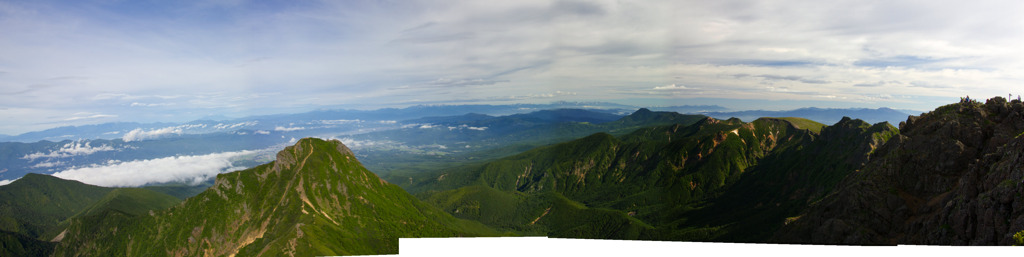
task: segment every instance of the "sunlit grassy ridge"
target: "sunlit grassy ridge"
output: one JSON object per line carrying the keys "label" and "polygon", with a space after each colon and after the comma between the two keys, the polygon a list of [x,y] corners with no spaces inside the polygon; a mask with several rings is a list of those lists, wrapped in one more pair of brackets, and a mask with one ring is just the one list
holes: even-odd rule
{"label": "sunlit grassy ridge", "polygon": [[[111,222],[85,220],[73,225],[55,252],[59,255],[110,255],[119,256],[206,255],[242,255],[246,256],[291,254],[303,256],[397,253],[397,237],[441,237],[498,235],[494,231],[476,222],[461,220],[416,199],[397,186],[387,183],[362,167],[349,150],[339,142],[314,139],[304,139],[278,153],[274,162],[246,170],[221,174],[210,189],[167,210]],[[96,234],[95,230],[109,233]]]}
{"label": "sunlit grassy ridge", "polygon": [[[857,145],[848,143],[866,139],[879,145],[897,132],[891,125],[871,126],[861,121],[840,123],[833,127],[800,118],[762,118],[746,124],[736,119],[722,120],[706,118],[692,125],[671,125],[642,128],[618,137],[602,133],[563,143],[539,148],[484,164],[447,169],[432,173],[406,177],[407,188],[428,202],[435,204],[457,217],[477,220],[501,230],[530,234],[538,233],[560,237],[678,240],[712,240],[732,233],[737,217],[725,223],[703,218],[703,223],[693,223],[692,219],[702,219],[703,211],[720,198],[724,199],[731,193],[747,190],[735,185],[751,172],[766,169],[781,162],[797,164],[810,149],[824,150],[820,145],[830,141],[831,152],[810,161],[823,164],[857,155],[866,155],[871,149],[852,151]],[[794,187],[828,187],[850,171],[832,172],[828,169],[812,171],[810,179]],[[778,168],[780,173],[791,174],[795,164]],[[775,194],[772,188],[758,194]],[[871,141],[879,133],[883,134],[879,141]],[[761,167],[766,160],[773,164]]]}

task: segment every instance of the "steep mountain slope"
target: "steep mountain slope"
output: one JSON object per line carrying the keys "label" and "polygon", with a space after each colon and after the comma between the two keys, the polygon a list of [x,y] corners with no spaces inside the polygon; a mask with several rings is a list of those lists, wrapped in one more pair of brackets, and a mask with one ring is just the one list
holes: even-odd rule
{"label": "steep mountain slope", "polygon": [[0,256],[49,256],[52,252],[56,243],[38,240],[19,233],[4,231],[0,231]]}
{"label": "steep mountain slope", "polygon": [[74,217],[79,217],[97,215],[109,211],[119,212],[127,215],[134,216],[146,214],[151,210],[161,210],[169,208],[181,202],[181,200],[173,196],[151,190],[139,188],[116,188],[99,200],[78,213]]}
{"label": "steep mountain slope", "polygon": [[1014,243],[1014,234],[1024,229],[1024,202],[1020,196],[1024,191],[1024,137],[1020,136],[1024,130],[1024,105],[1019,101],[1006,102],[1002,97],[995,97],[984,104],[969,101],[943,106],[920,117],[911,117],[901,125],[901,133],[876,151],[875,157],[861,170],[842,183],[838,191],[821,200],[778,232],[773,240],[778,242],[828,244],[931,244],[954,245],[1009,245]]}
{"label": "steep mountain slope", "polygon": [[65,180],[47,175],[35,174],[30,173],[8,185],[0,186],[0,230],[20,233],[33,238],[48,240],[60,232],[59,223],[75,215],[102,198],[113,189],[85,184],[77,181]]}
{"label": "steep mountain slope", "polygon": [[279,152],[275,161],[255,168],[218,175],[214,187],[170,209],[105,223],[80,222],[72,224],[55,252],[55,256],[154,256],[234,255],[247,256],[280,255],[299,256],[397,253],[397,237],[440,237],[494,235],[493,231],[478,223],[457,219],[416,199],[398,187],[381,180],[362,166],[349,149],[340,142],[306,138]]}
{"label": "steep mountain slope", "polygon": [[[692,126],[673,125],[644,128],[618,138],[603,132],[565,143],[540,148],[485,164],[446,170],[436,174],[405,177],[407,189],[458,217],[477,220],[501,229],[545,234],[560,237],[645,239],[682,239],[688,236],[673,230],[661,230],[659,226],[678,222],[678,218],[700,200],[716,195],[719,189],[736,181],[746,171],[766,155],[796,146],[817,136],[809,130],[797,128],[791,120],[765,118],[747,124],[735,119],[722,121],[706,117]],[[629,117],[647,118],[661,114],[642,110]],[[639,119],[627,120],[621,122],[632,122]]]}
{"label": "steep mountain slope", "polygon": [[710,239],[716,241],[743,242],[763,242],[785,223],[787,218],[797,215],[811,203],[820,199],[834,190],[835,185],[861,168],[869,160],[872,153],[889,139],[898,133],[897,129],[887,123],[869,124],[864,121],[844,118],[840,122],[822,129],[820,134],[815,140],[803,142],[800,146],[765,157],[760,163],[745,174],[734,184],[725,189],[722,195],[710,200],[702,209],[686,214],[689,218],[681,227],[707,227],[718,228]]}
{"label": "steep mountain slope", "polygon": [[142,187],[145,189],[170,195],[182,200],[184,200],[190,197],[197,195],[212,186],[214,181],[213,179],[193,185],[177,182],[154,185]]}

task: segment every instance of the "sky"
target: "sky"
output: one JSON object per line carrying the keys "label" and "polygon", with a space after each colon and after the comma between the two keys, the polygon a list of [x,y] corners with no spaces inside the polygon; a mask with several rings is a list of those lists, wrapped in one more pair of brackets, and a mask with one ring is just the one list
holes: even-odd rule
{"label": "sky", "polygon": [[854,107],[929,110],[967,95],[978,98],[1024,94],[1020,88],[1024,73],[1024,1],[532,1],[358,1],[120,1],[116,0],[40,1],[0,0],[0,121],[0,134],[16,134],[60,126],[122,121],[151,122],[181,122],[207,117],[239,117],[248,115],[299,112],[328,108],[372,109],[427,104],[501,104],[564,101],[602,101],[645,106],[715,104],[734,109],[778,110],[805,107],[845,108]]}

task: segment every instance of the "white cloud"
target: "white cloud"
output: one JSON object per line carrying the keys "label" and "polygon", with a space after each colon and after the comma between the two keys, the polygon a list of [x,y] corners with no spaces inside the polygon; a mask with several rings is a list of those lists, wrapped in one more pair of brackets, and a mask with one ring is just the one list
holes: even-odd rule
{"label": "white cloud", "polygon": [[125,134],[121,139],[126,142],[138,141],[159,138],[171,135],[181,135],[183,132],[182,128],[178,127],[167,127],[165,128],[156,129],[150,130],[146,130],[139,128],[134,129]]}
{"label": "white cloud", "polygon": [[133,102],[129,105],[132,107],[152,107],[169,106],[176,105],[173,103],[147,103]]}
{"label": "white cloud", "polygon": [[277,131],[283,131],[288,132],[293,131],[304,130],[308,128],[304,127],[290,127],[276,126],[274,130]]}
{"label": "white cloud", "polygon": [[670,90],[689,89],[686,87],[681,85],[671,84],[670,85],[654,87],[653,89],[656,90]]}
{"label": "white cloud", "polygon": [[348,147],[355,149],[370,147],[389,146],[393,146],[399,144],[393,141],[371,140],[359,140],[347,137],[339,139],[341,141]]}
{"label": "white cloud", "polygon": [[117,115],[103,114],[98,114],[80,113],[76,113],[75,116],[63,119],[63,121],[71,121],[86,120],[90,120],[106,118],[113,118],[118,117]]}
{"label": "white cloud", "polygon": [[31,166],[30,168],[50,168],[63,165],[66,163],[59,161],[54,161],[52,162],[41,162]]}
{"label": "white cloud", "polygon": [[340,119],[338,120],[321,120],[317,121],[318,123],[323,124],[337,125],[341,124],[360,123],[362,122],[362,120],[356,119],[350,120],[344,119]]}
{"label": "white cloud", "polygon": [[447,146],[439,144],[433,144],[429,145],[423,145],[419,147],[424,149],[431,148],[436,148],[442,150],[444,150],[448,148]]}
{"label": "white cloud", "polygon": [[227,124],[219,123],[216,125],[214,125],[214,128],[220,130],[228,129],[232,129],[244,127],[249,127],[254,126],[258,124],[258,121],[248,121],[239,123],[231,124]]}
{"label": "white cloud", "polygon": [[121,162],[109,162],[103,165],[94,165],[87,167],[69,169],[52,174],[53,176],[65,179],[76,180],[84,183],[101,186],[116,187],[133,187],[154,183],[181,182],[190,183],[196,183],[204,181],[213,177],[220,173],[236,167],[231,164],[232,159],[244,155],[255,153],[255,151],[238,151],[209,154],[205,155],[177,156],[153,159]]}
{"label": "white cloud", "polygon": [[13,183],[11,182],[18,180],[16,179],[12,180],[0,180],[0,186],[9,185],[7,184]]}
{"label": "white cloud", "polygon": [[40,158],[64,158],[74,156],[89,155],[97,152],[108,151],[114,151],[115,149],[109,145],[104,145],[93,147],[91,146],[89,141],[73,141],[62,146],[56,150],[52,150],[47,153],[38,152],[25,155],[20,159],[26,159],[30,161]]}
{"label": "white cloud", "polygon": [[270,134],[270,132],[268,131],[262,130],[258,130],[254,132],[255,134],[266,135]]}
{"label": "white cloud", "polygon": [[378,121],[382,124],[395,124],[398,122],[394,120],[384,120],[382,121]]}
{"label": "white cloud", "polygon": [[418,127],[421,129],[430,129],[438,127],[437,125],[427,124],[423,124]]}
{"label": "white cloud", "polygon": [[455,126],[450,126],[446,127],[451,131],[451,130],[460,129],[467,129],[472,130],[483,131],[488,129],[488,127],[476,127],[470,126],[466,124],[461,124],[463,125]]}
{"label": "white cloud", "polygon": [[184,124],[176,127],[184,130],[197,129],[199,129],[207,127],[207,124]]}

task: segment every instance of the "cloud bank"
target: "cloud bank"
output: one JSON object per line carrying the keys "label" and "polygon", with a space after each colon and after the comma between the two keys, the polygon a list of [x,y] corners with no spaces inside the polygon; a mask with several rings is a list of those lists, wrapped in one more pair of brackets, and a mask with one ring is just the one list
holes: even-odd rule
{"label": "cloud bank", "polygon": [[97,152],[108,151],[114,151],[115,149],[111,146],[107,145],[103,145],[95,147],[92,147],[88,141],[83,142],[81,141],[75,141],[64,145],[59,149],[50,151],[47,153],[38,152],[25,155],[20,159],[26,159],[30,161],[40,158],[62,158],[74,156],[90,155]]}
{"label": "cloud bank", "polygon": [[274,130],[277,131],[289,132],[294,131],[298,131],[308,129],[305,127],[290,127],[276,126]]}
{"label": "cloud bank", "polygon": [[150,130],[146,130],[139,128],[134,129],[125,134],[122,138],[123,141],[128,142],[146,140],[151,139],[155,139],[171,135],[180,135],[183,133],[183,129],[179,127],[165,127],[167,128],[162,128]]}
{"label": "cloud bank", "polygon": [[255,153],[255,151],[238,151],[236,152],[226,152],[203,155],[177,156],[153,159],[122,162],[112,161],[103,165],[94,165],[87,167],[69,169],[52,174],[53,176],[65,179],[76,180],[88,184],[111,187],[135,187],[153,183],[181,182],[195,184],[213,178],[218,174],[236,168],[232,164],[231,159],[245,155]]}

